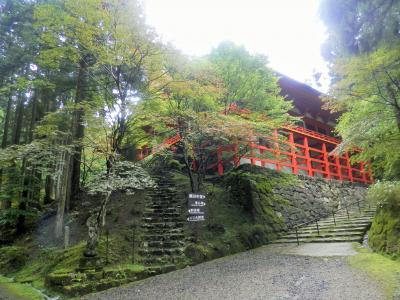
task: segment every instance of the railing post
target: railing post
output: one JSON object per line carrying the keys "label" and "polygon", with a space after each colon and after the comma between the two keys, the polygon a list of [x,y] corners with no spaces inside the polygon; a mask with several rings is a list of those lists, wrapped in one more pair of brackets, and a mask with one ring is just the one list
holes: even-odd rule
{"label": "railing post", "polygon": [[330,168],[328,159],[328,155],[326,145],[326,143],[322,143],[323,159],[324,161],[326,174],[326,178],[331,178],[330,172]]}
{"label": "railing post", "polygon": [[333,210],[332,212],[333,218],[335,226],[336,226],[335,214]]}
{"label": "railing post", "polygon": [[338,176],[340,181],[344,180],[343,179],[342,174],[342,170],[340,162],[340,158],[338,154],[335,158],[335,160],[337,171]]}
{"label": "railing post", "polygon": [[361,214],[361,210],[359,201],[358,199],[357,204],[359,211],[360,215]]}
{"label": "railing post", "polygon": [[307,168],[308,174],[309,176],[313,176],[312,167],[312,163],[311,163],[309,147],[308,139],[305,135],[304,138],[305,153]]}
{"label": "railing post", "polygon": [[319,237],[320,234],[318,222],[318,220],[316,220],[316,224],[318,235]]}
{"label": "railing post", "polygon": [[291,160],[292,170],[293,174],[298,174],[297,160],[296,155],[296,149],[293,132],[289,132],[289,139],[291,150]]}
{"label": "railing post", "polygon": [[346,206],[346,211],[348,219],[349,221],[349,214],[347,204]]}
{"label": "railing post", "polygon": [[280,154],[278,138],[278,133],[277,129],[274,129],[273,132],[273,138],[275,142],[274,143],[276,158],[276,170],[278,170],[278,172],[281,168],[280,163]]}
{"label": "railing post", "polygon": [[217,149],[217,167],[218,173],[220,176],[223,175],[224,169],[223,171],[222,156],[222,150],[221,146],[218,146]]}
{"label": "railing post", "polygon": [[297,245],[299,246],[299,241],[298,234],[298,230],[296,226],[295,230],[296,234]]}
{"label": "railing post", "polygon": [[352,183],[354,181],[352,172],[352,168],[350,162],[349,154],[346,152],[344,156],[345,156],[346,163],[347,169],[348,167],[348,173],[349,179]]}

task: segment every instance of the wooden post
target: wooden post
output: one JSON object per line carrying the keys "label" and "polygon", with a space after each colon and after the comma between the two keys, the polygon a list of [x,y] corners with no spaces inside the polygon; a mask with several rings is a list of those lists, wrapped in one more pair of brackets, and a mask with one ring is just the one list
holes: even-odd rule
{"label": "wooden post", "polygon": [[255,165],[254,150],[254,143],[252,142],[250,142],[250,157],[251,165]]}
{"label": "wooden post", "polygon": [[223,171],[222,156],[222,150],[221,146],[218,146],[217,149],[217,167],[218,173],[220,176],[223,175],[224,169]]}
{"label": "wooden post", "polygon": [[308,139],[305,135],[304,139],[305,153],[307,168],[308,174],[309,176],[313,176],[312,166],[310,156],[309,146]]}
{"label": "wooden post", "polygon": [[346,152],[344,156],[345,158],[346,167],[348,168],[348,173],[349,179],[352,183],[354,181],[352,173],[352,170],[349,157],[349,154]]}
{"label": "wooden post", "polygon": [[291,160],[292,170],[293,174],[298,174],[298,170],[296,154],[296,149],[293,132],[290,132],[289,135],[289,139],[291,150]]}
{"label": "wooden post", "polygon": [[238,145],[236,142],[233,146],[234,155],[233,158],[234,166],[237,167],[240,163],[240,161],[238,155]]}
{"label": "wooden post", "polygon": [[278,140],[278,133],[277,129],[274,129],[273,132],[273,136],[275,143],[274,141],[274,146],[276,149],[276,169],[279,171],[281,169],[280,162],[280,152]]}
{"label": "wooden post", "polygon": [[362,176],[362,179],[363,183],[367,183],[367,179],[365,169],[364,164],[362,161],[360,164],[360,172]]}
{"label": "wooden post", "polygon": [[326,143],[322,143],[323,158],[325,166],[325,171],[327,172],[326,174],[326,178],[331,178],[330,172],[330,168],[328,159],[328,155],[326,145]]}
{"label": "wooden post", "polygon": [[338,176],[340,181],[343,181],[341,166],[340,161],[340,157],[338,154],[335,158],[335,160]]}

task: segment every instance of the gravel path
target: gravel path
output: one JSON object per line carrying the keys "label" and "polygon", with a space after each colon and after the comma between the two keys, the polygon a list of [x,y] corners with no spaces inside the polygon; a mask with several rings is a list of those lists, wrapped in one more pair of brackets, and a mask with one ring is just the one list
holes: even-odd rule
{"label": "gravel path", "polygon": [[278,254],[276,249],[267,246],[254,250],[187,268],[170,273],[157,276],[132,284],[87,296],[83,299],[154,299],[158,300],[171,299],[268,299],[319,299],[338,299],[342,300],[351,299],[369,299],[374,300],[385,299],[378,285],[366,276],[350,268],[346,262],[346,257],[313,257]]}

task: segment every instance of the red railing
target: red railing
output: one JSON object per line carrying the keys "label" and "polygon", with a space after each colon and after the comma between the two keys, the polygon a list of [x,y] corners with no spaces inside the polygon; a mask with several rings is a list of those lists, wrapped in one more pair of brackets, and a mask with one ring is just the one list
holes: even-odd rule
{"label": "red railing", "polygon": [[373,182],[371,174],[368,170],[366,163],[351,164],[349,155],[348,153],[338,156],[328,154],[341,142],[338,139],[299,127],[286,127],[285,129],[288,139],[278,139],[277,130],[272,137],[266,139],[268,145],[260,145],[253,142],[249,143],[246,153],[239,158],[238,145],[228,145],[218,147],[216,169],[221,176],[224,172],[224,165],[230,164],[236,166],[247,163],[291,173],[296,174],[301,174],[345,181],[365,183],[367,184]]}
{"label": "red railing", "polygon": [[[295,174],[301,174],[345,181],[365,183],[368,184],[373,182],[371,174],[368,170],[366,163],[351,164],[349,154],[337,155],[330,155],[330,152],[341,142],[338,139],[313,131],[300,127],[283,127],[287,139],[278,138],[278,133],[275,129],[273,136],[265,140],[267,145],[262,145],[252,142],[249,143],[246,153],[241,156],[238,145],[226,145],[217,147],[216,156],[216,162],[208,164],[207,169],[213,169],[217,170],[220,176],[224,173],[225,166],[229,165],[237,166],[241,164],[248,163]],[[152,154],[156,154],[180,141],[182,137],[178,134],[151,149],[146,146],[138,150],[137,160],[140,160]]]}
{"label": "red railing", "polygon": [[176,135],[172,137],[167,139],[160,144],[155,147],[154,146],[151,150],[147,145],[138,150],[137,148],[137,154],[136,156],[137,160],[141,160],[145,158],[150,155],[153,155],[160,152],[165,149],[175,144],[181,140],[181,136],[177,133]]}

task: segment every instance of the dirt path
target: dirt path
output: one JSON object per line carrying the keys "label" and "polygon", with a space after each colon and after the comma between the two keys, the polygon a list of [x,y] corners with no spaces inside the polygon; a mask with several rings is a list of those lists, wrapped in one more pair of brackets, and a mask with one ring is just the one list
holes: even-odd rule
{"label": "dirt path", "polygon": [[301,255],[282,254],[283,247],[267,246],[254,250],[187,268],[174,272],[153,277],[143,281],[87,296],[83,299],[177,299],[317,299],[338,299],[342,300],[351,299],[371,299],[376,300],[385,299],[378,285],[365,275],[357,272],[346,263],[346,257],[339,256],[325,257],[313,257]]}

